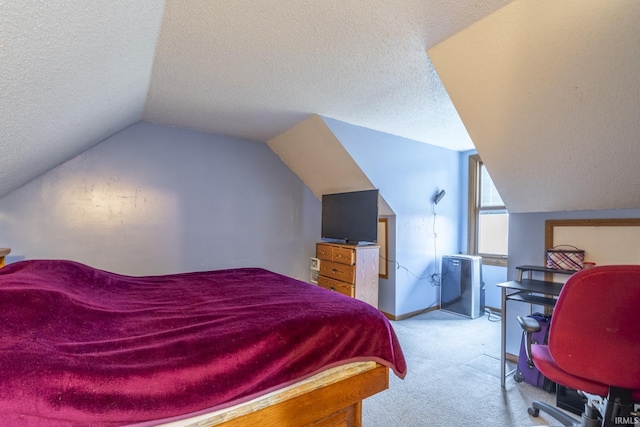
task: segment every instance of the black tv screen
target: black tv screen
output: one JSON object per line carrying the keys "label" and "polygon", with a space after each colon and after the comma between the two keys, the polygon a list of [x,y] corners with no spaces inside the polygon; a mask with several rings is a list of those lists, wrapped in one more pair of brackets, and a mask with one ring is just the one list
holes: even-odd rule
{"label": "black tv screen", "polygon": [[344,240],[348,243],[371,242],[377,242],[378,212],[378,189],[343,193],[328,194],[322,195],[322,239]]}

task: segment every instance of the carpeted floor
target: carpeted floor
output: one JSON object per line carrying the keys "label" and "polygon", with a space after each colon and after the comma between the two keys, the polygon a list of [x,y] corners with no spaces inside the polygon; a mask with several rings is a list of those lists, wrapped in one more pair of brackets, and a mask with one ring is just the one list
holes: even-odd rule
{"label": "carpeted floor", "polygon": [[443,311],[432,311],[405,320],[392,322],[403,348],[408,366],[406,379],[401,380],[391,373],[389,389],[365,400],[363,404],[363,427],[483,426],[510,427],[560,424],[542,413],[540,417],[535,418],[528,416],[527,409],[533,400],[541,400],[555,405],[555,395],[524,383],[517,384],[512,377],[507,377],[506,388],[500,387],[500,318],[484,316],[473,320]]}

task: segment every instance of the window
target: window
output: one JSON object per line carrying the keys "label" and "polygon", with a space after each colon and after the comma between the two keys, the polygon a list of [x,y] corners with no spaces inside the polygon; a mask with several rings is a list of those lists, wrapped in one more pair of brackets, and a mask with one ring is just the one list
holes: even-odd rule
{"label": "window", "polygon": [[508,232],[509,214],[486,168],[477,154],[469,157],[469,195],[468,254],[479,255],[483,257],[483,264],[505,266],[507,265],[508,244]]}

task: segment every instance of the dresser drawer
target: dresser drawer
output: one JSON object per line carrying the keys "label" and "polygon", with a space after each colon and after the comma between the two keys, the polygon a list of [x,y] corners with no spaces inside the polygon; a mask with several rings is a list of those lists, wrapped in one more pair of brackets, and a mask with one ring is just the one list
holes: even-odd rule
{"label": "dresser drawer", "polygon": [[355,266],[351,265],[347,265],[330,261],[322,261],[320,264],[320,275],[323,276],[352,284],[355,284]]}
{"label": "dresser drawer", "polygon": [[355,252],[353,249],[341,247],[334,247],[333,249],[331,261],[349,265],[355,264]]}
{"label": "dresser drawer", "polygon": [[378,304],[379,247],[374,245],[354,245],[332,242],[316,242],[316,257],[319,261],[317,276],[317,283],[320,287],[343,294],[347,296],[361,300],[377,308]]}
{"label": "dresser drawer", "polygon": [[331,245],[327,244],[317,244],[316,251],[316,257],[322,260],[330,261],[344,264],[349,265],[355,264],[356,257],[355,256],[355,250],[351,248]]}
{"label": "dresser drawer", "polygon": [[355,287],[352,285],[322,276],[318,276],[318,285],[328,290],[334,291],[350,297],[355,297]]}
{"label": "dresser drawer", "polygon": [[333,246],[322,244],[317,244],[316,249],[316,257],[319,259],[328,261],[332,261]]}

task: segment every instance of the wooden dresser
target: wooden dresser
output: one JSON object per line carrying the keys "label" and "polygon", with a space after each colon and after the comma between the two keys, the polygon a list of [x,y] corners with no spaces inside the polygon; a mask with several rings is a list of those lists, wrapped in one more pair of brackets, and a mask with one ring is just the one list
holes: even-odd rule
{"label": "wooden dresser", "polygon": [[318,285],[327,289],[364,301],[377,308],[378,302],[379,256],[379,247],[373,245],[361,246],[333,243],[321,242],[316,245],[316,256],[320,261],[320,266],[318,280]]}

